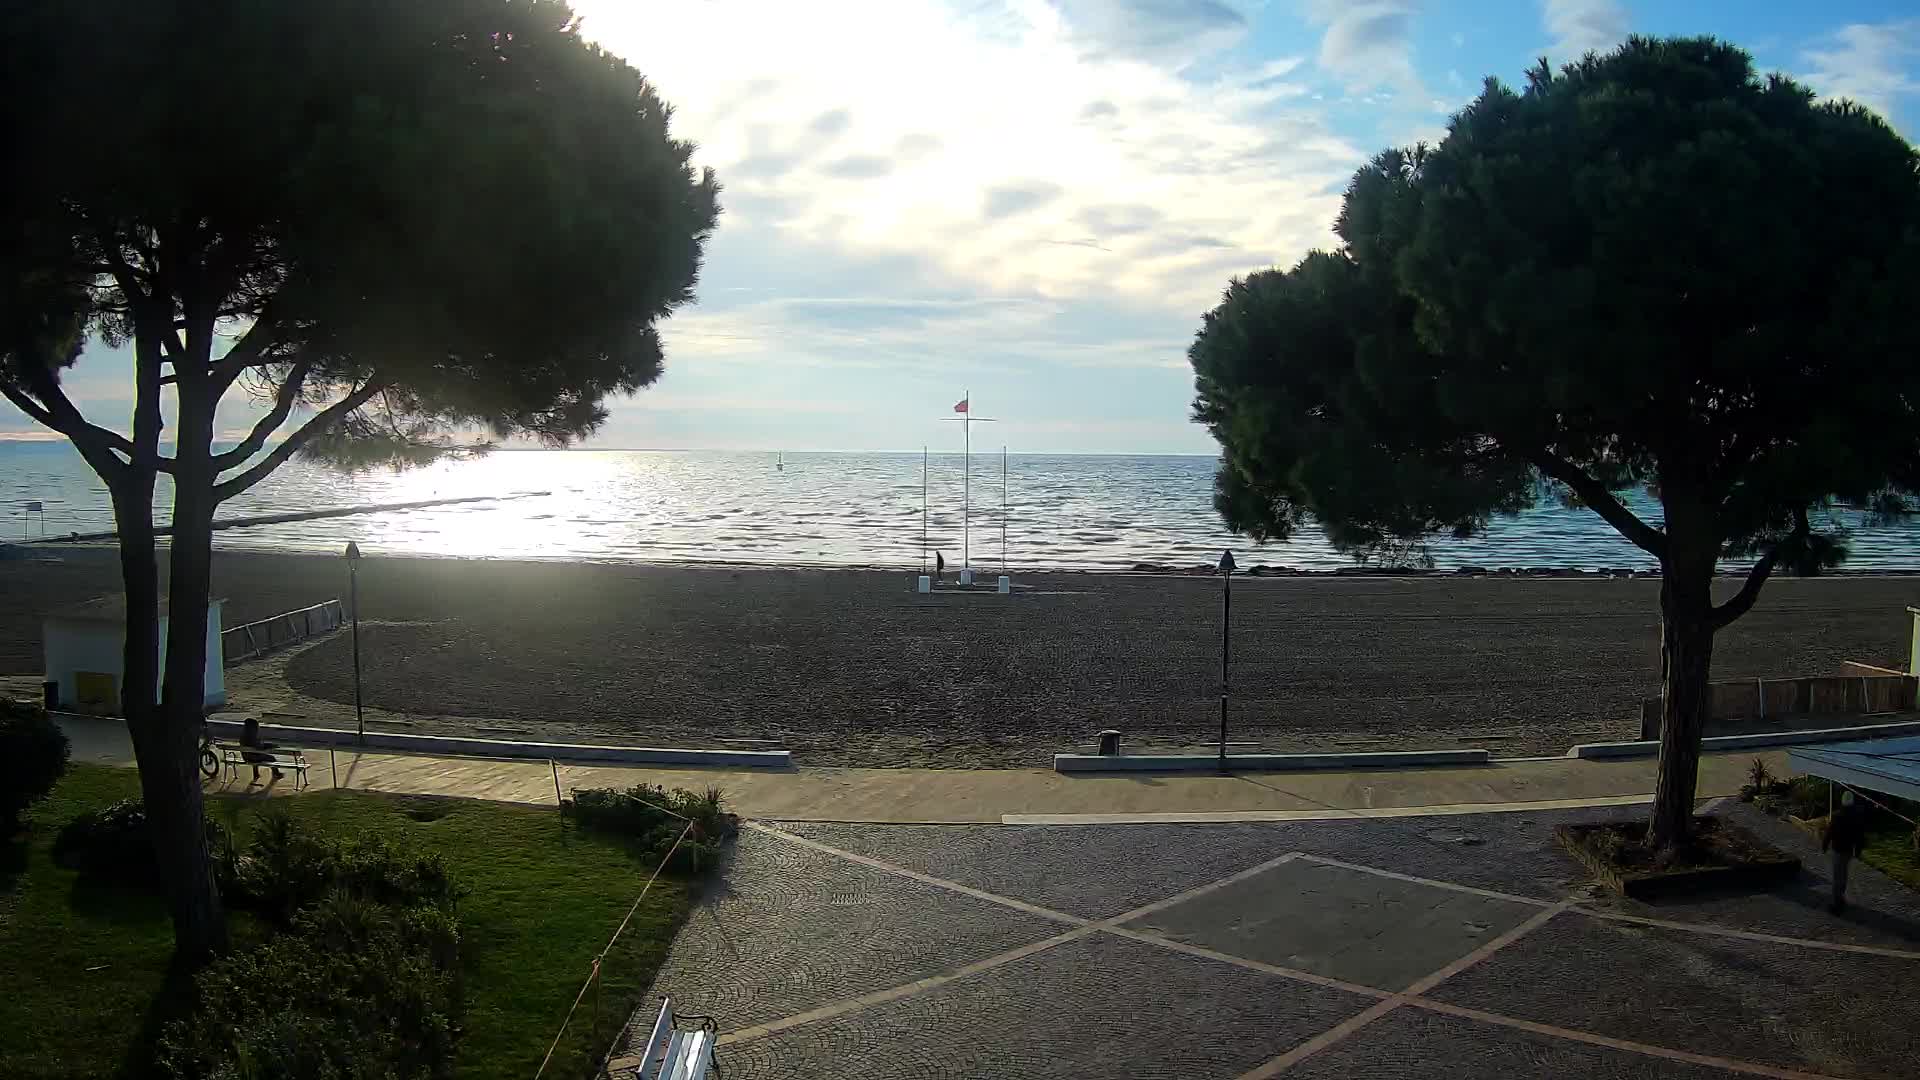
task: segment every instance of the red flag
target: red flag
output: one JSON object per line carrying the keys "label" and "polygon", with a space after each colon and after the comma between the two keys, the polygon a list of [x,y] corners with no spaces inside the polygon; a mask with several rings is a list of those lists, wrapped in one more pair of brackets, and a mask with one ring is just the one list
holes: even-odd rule
{"label": "red flag", "polygon": [[969,400],[964,398],[953,406],[953,412],[963,414],[968,412]]}

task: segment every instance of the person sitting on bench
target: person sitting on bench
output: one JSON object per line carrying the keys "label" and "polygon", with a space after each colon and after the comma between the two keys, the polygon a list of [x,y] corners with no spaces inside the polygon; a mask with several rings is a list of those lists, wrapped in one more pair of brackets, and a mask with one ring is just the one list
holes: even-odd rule
{"label": "person sitting on bench", "polygon": [[283,774],[273,754],[264,752],[273,749],[273,744],[263,743],[258,719],[250,716],[245,719],[239,743],[243,748],[241,759],[253,765],[252,782],[258,783],[261,764],[273,765],[272,774],[275,780],[281,779]]}

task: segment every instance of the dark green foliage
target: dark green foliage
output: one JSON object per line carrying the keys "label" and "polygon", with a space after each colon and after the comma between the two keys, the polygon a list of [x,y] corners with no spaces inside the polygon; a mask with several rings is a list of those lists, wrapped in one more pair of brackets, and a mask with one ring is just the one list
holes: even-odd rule
{"label": "dark green foliage", "polygon": [[198,1002],[192,1018],[171,1024],[161,1043],[161,1062],[175,1077],[263,1080],[388,1080],[451,1077],[461,1006],[458,923],[449,909],[434,905],[400,907],[368,900],[338,889],[299,911],[288,932],[219,960],[197,978]]}
{"label": "dark green foliage", "polygon": [[435,1078],[451,1076],[463,1000],[459,974],[460,931],[455,908],[460,893],[439,854],[404,851],[378,833],[344,839],[317,834],[281,811],[260,814],[251,841],[238,858],[233,881],[223,884],[231,904],[256,910],[284,929],[263,945],[237,950],[197,976],[198,997],[193,1017],[170,1024],[160,1049],[163,1064],[177,1077],[264,1080]]}
{"label": "dark green foliage", "polygon": [[1352,180],[1337,227],[1341,248],[1233,284],[1189,351],[1197,377],[1196,417],[1211,427],[1225,451],[1217,501],[1229,525],[1257,537],[1284,537],[1310,513],[1342,548],[1483,528],[1489,517],[1533,503],[1536,471],[1586,502],[1639,482],[1703,509],[1708,556],[1779,553],[1779,563],[1812,571],[1845,553],[1801,535],[1804,512],[1839,497],[1862,503],[1913,483],[1920,465],[1920,366],[1902,361],[1920,341],[1906,306],[1920,288],[1920,191],[1913,149],[1875,116],[1853,105],[1821,104],[1791,80],[1757,77],[1745,52],[1707,39],[1638,40],[1555,72],[1540,66],[1517,93],[1495,81],[1453,120],[1438,147],[1384,153]]}
{"label": "dark green foliage", "polygon": [[19,828],[21,813],[47,795],[66,772],[70,756],[69,739],[41,707],[0,698],[0,838],[9,837]]}
{"label": "dark green foliage", "polygon": [[[142,799],[130,798],[75,815],[60,830],[51,849],[55,861],[86,876],[112,880],[147,889],[158,889],[154,848]],[[234,878],[235,850],[229,830],[210,818],[205,820],[207,844],[216,861],[216,875],[224,886]]]}
{"label": "dark green foliage", "polygon": [[[15,87],[46,107],[9,112],[8,228],[0,237],[0,270],[48,287],[9,294],[0,327],[22,326],[7,344],[8,384],[45,404],[59,370],[78,358],[73,319],[110,338],[130,340],[155,371],[173,319],[188,323],[180,348],[207,365],[214,321],[234,329],[268,392],[285,385],[295,400],[326,401],[373,382],[385,388],[359,413],[337,415],[308,451],[353,463],[413,459],[457,432],[566,441],[598,426],[605,395],[634,391],[657,378],[663,361],[655,322],[691,299],[704,241],[717,219],[717,184],[689,167],[690,145],[669,135],[670,109],[634,69],[581,37],[573,11],[557,0],[303,3],[250,0],[202,13],[183,6],[121,0],[97,4],[32,3],[11,7],[4,23]],[[91,119],[112,115],[115,138],[100,140]],[[218,371],[208,407],[231,379]]]}
{"label": "dark green foliage", "polygon": [[[563,806],[563,814],[584,827],[629,838],[641,856],[655,863],[673,853],[665,868],[674,872],[695,872],[714,865],[726,841],[738,832],[738,817],[722,810],[722,792],[714,787],[700,793],[640,783],[623,791],[609,788],[575,789]],[[684,828],[686,835],[677,848],[672,847]]]}
{"label": "dark green foliage", "polygon": [[250,842],[237,856],[230,885],[225,884],[229,904],[254,910],[282,925],[291,925],[298,911],[330,890],[343,890],[354,898],[377,904],[456,906],[459,895],[440,854],[402,849],[380,834],[343,837],[320,835],[281,811],[264,811],[258,815]]}
{"label": "dark green foliage", "polygon": [[1774,777],[1762,767],[1750,773],[1750,781],[1738,792],[1742,801],[1750,802],[1763,811],[1777,816],[1790,815],[1810,820],[1828,815],[1831,796],[1829,782],[1817,777],[1805,775],[1783,780]]}

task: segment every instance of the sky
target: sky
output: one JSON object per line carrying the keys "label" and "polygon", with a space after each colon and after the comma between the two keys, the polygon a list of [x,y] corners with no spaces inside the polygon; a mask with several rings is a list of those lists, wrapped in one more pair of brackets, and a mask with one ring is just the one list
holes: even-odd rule
{"label": "sky", "polygon": [[[1184,349],[1229,280],[1329,245],[1340,193],[1352,171],[1381,148],[1433,139],[1490,74],[1512,83],[1542,55],[1559,64],[1634,34],[1714,34],[1750,49],[1760,66],[1876,108],[1909,137],[1920,123],[1920,16],[1907,0],[1831,0],[1818,4],[1748,0],[889,0],[795,4],[787,0],[573,0],[587,34],[634,64],[675,108],[673,129],[720,178],[724,213],[707,250],[697,301],[666,322],[667,373],[640,395],[619,401],[592,447],[898,450],[957,448],[958,426],[938,422],[968,392],[977,415],[999,418],[975,443],[1027,452],[1212,453],[1210,436],[1187,420],[1193,387]],[[89,416],[123,429],[129,391],[126,358],[97,347],[67,379]],[[33,428],[24,416],[0,404],[0,440]],[[255,406],[242,400],[221,415],[222,428],[240,434]]]}

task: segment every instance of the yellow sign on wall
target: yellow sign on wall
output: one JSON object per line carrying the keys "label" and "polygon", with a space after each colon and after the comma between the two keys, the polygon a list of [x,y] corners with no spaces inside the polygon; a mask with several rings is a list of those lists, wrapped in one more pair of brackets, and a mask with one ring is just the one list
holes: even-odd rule
{"label": "yellow sign on wall", "polygon": [[78,700],[75,704],[80,711],[105,713],[110,715],[118,709],[119,699],[115,676],[109,673],[89,672],[75,672],[75,687]]}

